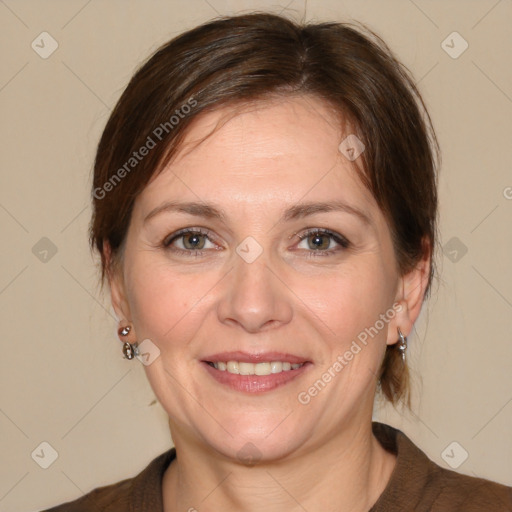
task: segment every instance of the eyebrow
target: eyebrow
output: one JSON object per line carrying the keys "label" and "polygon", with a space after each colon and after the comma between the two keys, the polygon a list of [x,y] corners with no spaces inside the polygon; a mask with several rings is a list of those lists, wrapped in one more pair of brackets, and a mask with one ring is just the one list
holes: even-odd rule
{"label": "eyebrow", "polygon": [[[331,201],[329,202],[318,202],[298,203],[285,210],[278,222],[287,222],[320,213],[331,212],[343,212],[351,214],[357,217],[367,225],[372,225],[370,217],[363,211],[356,207],[340,201]],[[154,209],[144,218],[143,223],[145,224],[151,219],[164,212],[172,212],[183,213],[195,216],[209,219],[218,220],[225,223],[226,217],[223,210],[213,204],[201,202],[188,202],[168,201]]]}

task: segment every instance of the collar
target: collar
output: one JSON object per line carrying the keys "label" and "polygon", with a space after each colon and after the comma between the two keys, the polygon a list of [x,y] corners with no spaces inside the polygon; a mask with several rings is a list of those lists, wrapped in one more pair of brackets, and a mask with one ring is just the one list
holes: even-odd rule
{"label": "collar", "polygon": [[[421,499],[422,505],[429,502],[433,503],[439,491],[433,491],[431,498],[425,495],[426,484],[433,479],[440,469],[404,434],[400,431],[388,425],[373,421],[372,426],[373,433],[382,446],[397,457],[396,464],[389,481],[385,489],[369,512],[389,512],[399,510],[411,510]],[[176,457],[176,451],[174,447],[157,457],[140,473],[132,480],[130,499],[131,503],[130,512],[139,512],[143,510],[152,510],[156,512],[163,512],[162,478],[169,465]]]}

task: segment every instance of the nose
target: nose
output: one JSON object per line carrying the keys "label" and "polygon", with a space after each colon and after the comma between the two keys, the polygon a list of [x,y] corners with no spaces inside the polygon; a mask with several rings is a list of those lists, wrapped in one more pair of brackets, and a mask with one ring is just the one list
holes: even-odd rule
{"label": "nose", "polygon": [[278,275],[277,269],[272,269],[264,252],[252,263],[245,262],[238,254],[234,255],[234,267],[227,276],[217,310],[219,319],[222,323],[239,326],[248,332],[253,333],[278,327],[291,321],[293,313],[292,303],[293,293]]}

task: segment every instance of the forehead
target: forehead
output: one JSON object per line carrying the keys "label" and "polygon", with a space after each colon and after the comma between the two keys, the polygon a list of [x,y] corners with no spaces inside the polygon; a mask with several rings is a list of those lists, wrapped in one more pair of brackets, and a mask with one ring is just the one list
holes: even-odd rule
{"label": "forehead", "polygon": [[324,103],[317,98],[304,96],[260,100],[233,106],[225,106],[214,111],[201,114],[194,120],[180,149],[174,159],[174,165],[183,168],[194,165],[195,161],[203,158],[207,152],[221,152],[229,156],[231,165],[241,162],[264,160],[275,160],[281,157],[313,157],[320,152],[328,152],[334,156],[341,137],[341,129],[339,121]]}
{"label": "forehead", "polygon": [[155,175],[141,195],[139,203],[144,211],[159,202],[185,196],[195,200],[218,199],[225,202],[261,205],[270,198],[277,202],[295,203],[300,200],[333,199],[357,200],[361,206],[371,207],[373,199],[361,182],[352,162],[339,151],[340,142],[350,133],[349,123],[340,124],[340,118],[325,103],[313,97],[302,96],[253,102],[239,106],[228,106],[200,115],[193,121],[179,150],[164,170]]}

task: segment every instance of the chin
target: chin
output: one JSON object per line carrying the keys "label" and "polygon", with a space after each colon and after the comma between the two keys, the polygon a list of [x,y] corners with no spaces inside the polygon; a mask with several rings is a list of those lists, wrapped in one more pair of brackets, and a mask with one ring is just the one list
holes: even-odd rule
{"label": "chin", "polygon": [[[286,457],[302,447],[307,440],[307,436],[304,432],[304,428],[298,429],[296,425],[280,423],[286,417],[286,413],[280,419],[274,415],[256,423],[243,419],[229,424],[230,426],[227,430],[234,436],[232,437],[220,428],[220,435],[214,435],[211,429],[203,434],[203,438],[208,445],[223,456],[229,459],[238,461],[247,465],[253,465],[259,463],[275,461]],[[219,433],[219,428],[214,430]]]}

